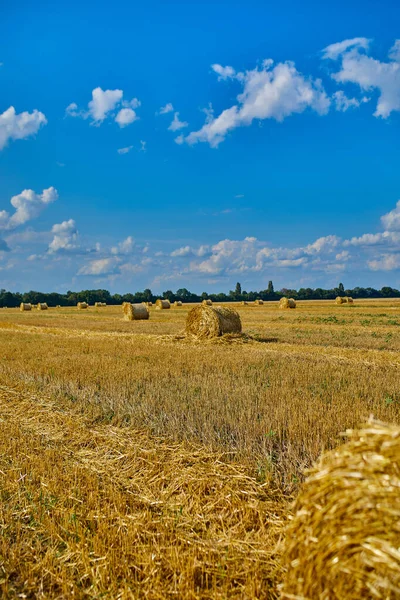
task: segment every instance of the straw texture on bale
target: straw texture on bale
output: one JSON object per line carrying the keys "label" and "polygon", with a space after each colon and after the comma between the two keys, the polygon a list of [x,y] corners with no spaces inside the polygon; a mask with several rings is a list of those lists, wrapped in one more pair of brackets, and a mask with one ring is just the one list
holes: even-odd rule
{"label": "straw texture on bale", "polygon": [[78,302],[77,305],[78,309],[86,309],[88,308],[88,304],[85,302]]}
{"label": "straw texture on bale", "polygon": [[212,304],[213,304],[211,299],[204,299],[203,298],[202,305],[207,306],[212,306]]}
{"label": "straw texture on bale", "polygon": [[39,310],[47,310],[48,308],[48,307],[47,303],[38,303],[37,308]]}
{"label": "straw texture on bale", "polygon": [[175,301],[174,304],[175,307],[181,307],[183,305],[182,301]]}
{"label": "straw texture on bale", "polygon": [[213,307],[211,306],[201,305],[193,308],[188,314],[186,322],[186,333],[200,339],[203,338],[212,338],[221,336],[230,333],[241,333],[242,329],[241,320],[239,315],[234,309],[219,306]]}
{"label": "straw texture on bale", "polygon": [[335,300],[335,303],[338,305],[340,305],[346,302],[345,298],[343,297],[337,296]]}
{"label": "straw texture on bale", "polygon": [[169,300],[167,299],[157,299],[156,304],[156,309],[170,309],[171,305]]}
{"label": "straw texture on bale", "polygon": [[292,298],[290,298],[282,297],[279,302],[279,309],[283,309],[296,308],[296,303],[294,299]]}
{"label": "straw texture on bale", "polygon": [[256,305],[263,305],[264,303],[264,301],[260,299],[256,299],[254,303]]}
{"label": "straw texture on bale", "polygon": [[144,303],[137,303],[133,304],[129,303],[125,303],[123,310],[124,314],[124,320],[128,321],[137,320],[145,320],[149,319],[149,313],[148,309]]}
{"label": "straw texture on bale", "polygon": [[347,432],[351,439],[338,448],[323,455],[310,473],[296,501],[293,518],[287,532],[285,559],[287,572],[283,587],[283,598],[341,600],[357,600],[366,599],[389,600],[400,598],[400,427],[372,421],[360,430]]}
{"label": "straw texture on bale", "polygon": [[20,310],[21,312],[26,311],[31,311],[32,309],[32,305],[29,303],[21,303],[20,306]]}

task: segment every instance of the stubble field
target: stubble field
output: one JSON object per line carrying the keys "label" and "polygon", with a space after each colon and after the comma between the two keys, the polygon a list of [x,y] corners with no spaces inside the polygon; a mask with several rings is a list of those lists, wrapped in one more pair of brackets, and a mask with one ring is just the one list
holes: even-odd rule
{"label": "stubble field", "polygon": [[15,309],[0,309],[0,595],[9,598],[277,598],[283,575],[281,560],[286,520],[305,471],[323,451],[340,443],[346,430],[366,421],[369,416],[400,424],[400,300],[361,301],[337,307],[333,302],[299,302],[295,310],[279,311],[276,302],[257,306],[235,306],[241,316],[245,339],[228,338],[202,344],[182,336],[189,305],[162,311],[151,310],[150,321],[123,322],[121,307],[52,309],[22,313]]}

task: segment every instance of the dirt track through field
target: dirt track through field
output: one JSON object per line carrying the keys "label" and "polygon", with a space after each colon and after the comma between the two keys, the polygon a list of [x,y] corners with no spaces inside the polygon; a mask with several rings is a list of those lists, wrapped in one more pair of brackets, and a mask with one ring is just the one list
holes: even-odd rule
{"label": "dirt track through field", "polygon": [[70,403],[36,395],[23,386],[4,381],[0,388],[0,595],[9,598],[178,598],[276,598],[280,575],[278,543],[282,536],[287,506],[280,495],[251,477],[246,469],[226,462],[226,457],[195,446],[179,444],[153,438],[146,433],[91,422]]}

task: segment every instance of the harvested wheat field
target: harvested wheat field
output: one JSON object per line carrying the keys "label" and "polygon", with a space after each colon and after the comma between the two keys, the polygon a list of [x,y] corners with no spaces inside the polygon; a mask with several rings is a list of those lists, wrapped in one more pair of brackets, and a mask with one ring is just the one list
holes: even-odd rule
{"label": "harvested wheat field", "polygon": [[[204,599],[281,597],[287,561],[294,560],[284,538],[293,499],[313,505],[311,488],[301,489],[309,468],[325,453],[337,449],[345,440],[344,433],[374,418],[393,426],[400,426],[400,300],[361,301],[337,305],[333,301],[296,302],[296,310],[280,311],[276,302],[255,305],[225,304],[239,315],[242,332],[203,338],[185,334],[186,319],[193,305],[184,304],[179,310],[153,310],[150,320],[123,321],[120,305],[82,311],[72,307],[20,312],[19,308],[3,311],[0,320],[0,596],[6,598],[161,598]],[[287,597],[320,598],[306,593],[291,580],[287,580]],[[390,590],[390,566],[380,571],[389,583],[379,580],[379,590]],[[218,304],[200,309],[215,311]]]}

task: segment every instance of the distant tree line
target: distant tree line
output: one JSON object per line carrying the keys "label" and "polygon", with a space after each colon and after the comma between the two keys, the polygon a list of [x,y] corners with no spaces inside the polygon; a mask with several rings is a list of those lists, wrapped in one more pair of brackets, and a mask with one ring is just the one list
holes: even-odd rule
{"label": "distant tree line", "polygon": [[[208,298],[215,302],[244,301],[253,301],[259,298],[265,301],[279,300],[283,296],[291,297],[297,300],[325,300],[333,299],[339,296],[350,296],[354,298],[393,298],[400,297],[399,290],[386,286],[379,290],[369,287],[356,287],[352,289],[345,289],[341,282],[337,288],[330,289],[316,288],[302,288],[298,290],[283,288],[276,292],[271,280],[266,290],[244,292],[239,281],[236,285],[235,290],[231,290],[228,294],[224,293],[209,294],[205,292],[199,295],[191,292],[185,288],[180,288],[175,292],[168,290],[162,293],[161,297],[171,301],[180,300],[184,302],[199,302],[204,299]],[[109,305],[118,305],[125,301],[134,303],[154,301],[161,295],[154,295],[149,288],[141,292],[111,295],[109,291],[101,289],[95,290],[83,290],[79,292],[68,291],[64,294],[54,293],[45,293],[34,291],[23,293],[13,293],[0,288],[0,307],[17,307],[22,302],[36,304],[45,302],[50,306],[74,306],[79,302],[86,302],[90,304],[97,302],[104,302]]]}

